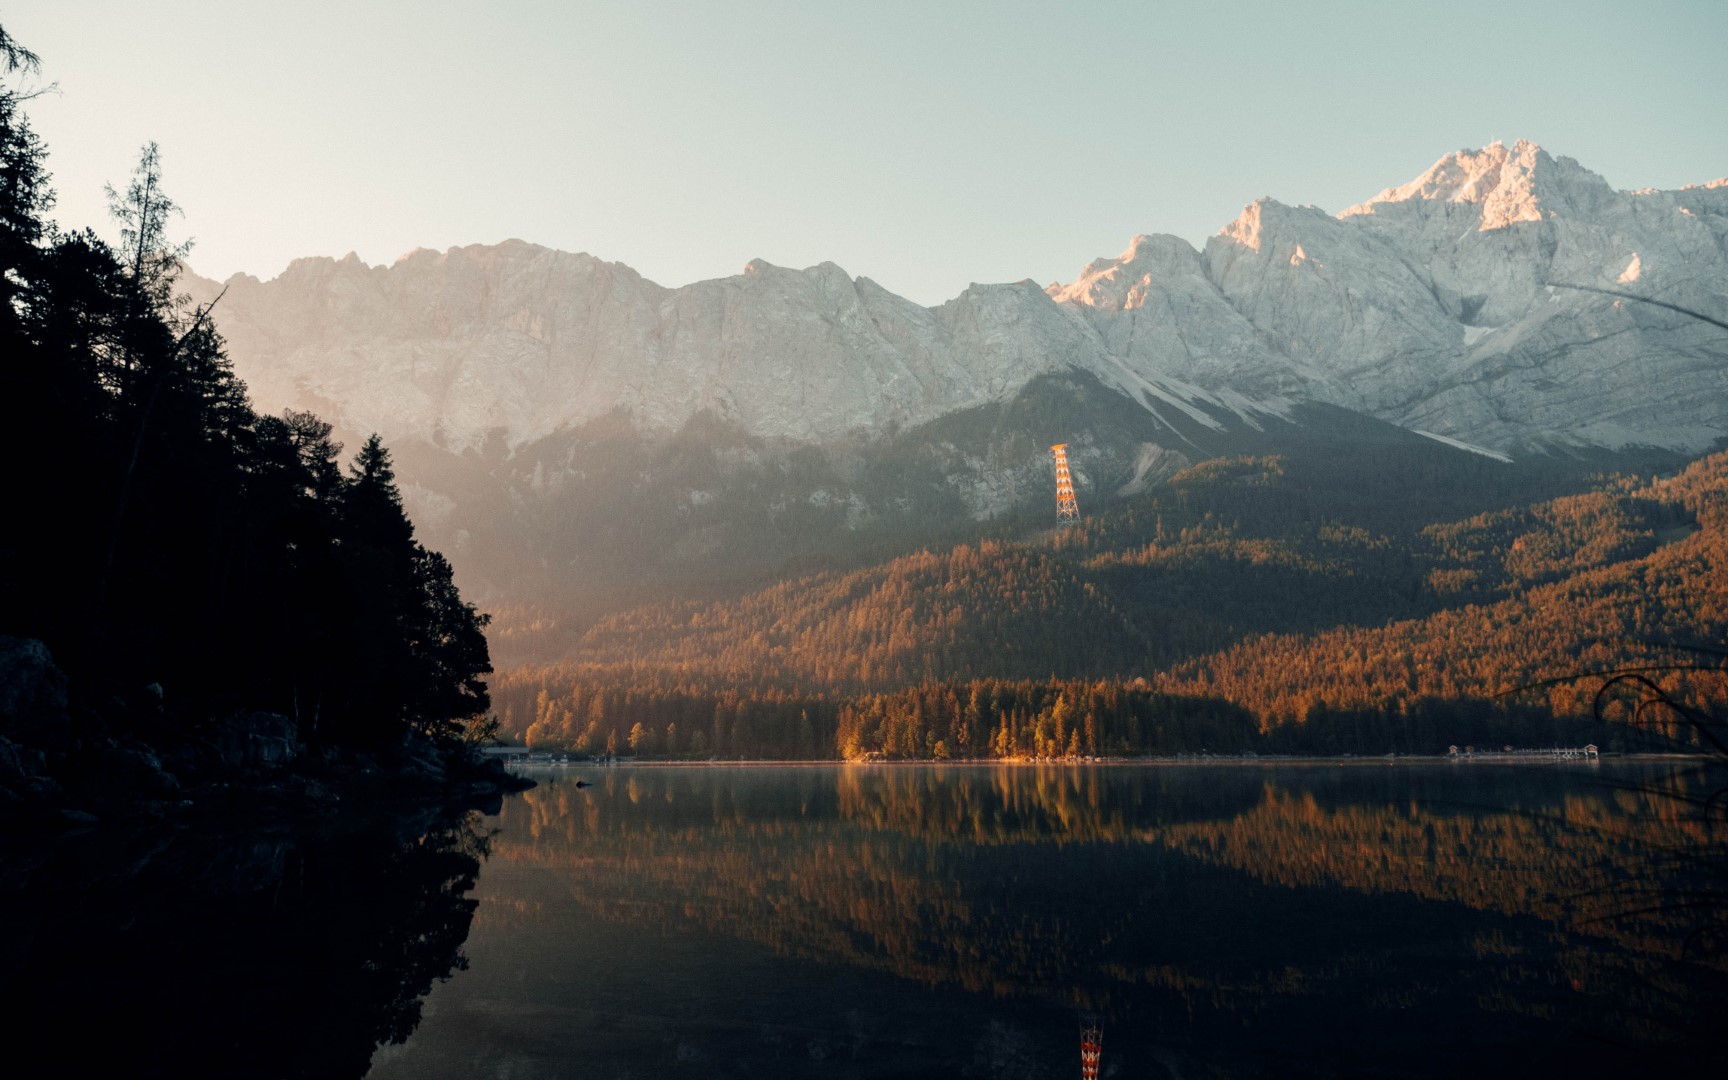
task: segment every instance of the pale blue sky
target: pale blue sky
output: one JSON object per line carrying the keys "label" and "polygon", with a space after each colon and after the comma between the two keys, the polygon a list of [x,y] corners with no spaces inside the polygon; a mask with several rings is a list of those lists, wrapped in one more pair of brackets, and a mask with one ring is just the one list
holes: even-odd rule
{"label": "pale blue sky", "polygon": [[0,24],[40,56],[60,92],[32,103],[32,121],[49,146],[63,225],[105,225],[102,183],[123,183],[142,141],[158,140],[200,273],[276,275],[294,256],[358,254],[386,263],[408,250],[517,238],[621,261],[667,286],[736,272],[753,256],[796,267],[829,260],[926,304],[941,303],[973,281],[1070,280],[1090,258],[1118,253],[1135,232],[1172,232],[1199,243],[1260,195],[1337,210],[1416,176],[1445,151],[1524,137],[1579,160],[1620,188],[1683,186],[1728,173],[1728,0],[1396,3],[977,3],[393,2],[0,0]]}

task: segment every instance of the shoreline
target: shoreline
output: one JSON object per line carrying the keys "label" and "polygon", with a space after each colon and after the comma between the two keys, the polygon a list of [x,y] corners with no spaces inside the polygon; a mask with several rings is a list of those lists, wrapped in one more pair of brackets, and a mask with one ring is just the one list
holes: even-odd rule
{"label": "shoreline", "polygon": [[655,768],[736,768],[927,767],[952,768],[1003,767],[1032,768],[1154,767],[1245,768],[1276,766],[1334,766],[1347,767],[1417,765],[1498,766],[1599,766],[1605,764],[1643,764],[1664,762],[1706,764],[1719,761],[1716,756],[1705,753],[1663,752],[1659,753],[1603,754],[1590,758],[1515,754],[1358,756],[1338,755],[1263,755],[1256,757],[1205,756],[1181,757],[1105,757],[1082,759],[910,759],[851,761],[842,759],[640,760],[506,763],[509,770],[597,770]]}

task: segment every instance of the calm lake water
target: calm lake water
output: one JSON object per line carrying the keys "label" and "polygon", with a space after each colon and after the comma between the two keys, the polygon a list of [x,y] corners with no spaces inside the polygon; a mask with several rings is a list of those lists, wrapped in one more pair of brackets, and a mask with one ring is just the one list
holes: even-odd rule
{"label": "calm lake water", "polygon": [[39,848],[0,847],[0,1006],[10,1075],[359,1078],[746,1077],[1076,1077],[1081,1014],[1101,1019],[1105,1077],[1722,1075],[1727,991],[1724,928],[1725,838],[1707,833],[1684,801],[1725,781],[1679,765],[1522,767],[1358,764],[1346,767],[1004,767],[614,768],[539,772],[540,788],[505,800],[492,814],[337,817],[310,827],[105,831]]}
{"label": "calm lake water", "polygon": [[1691,861],[1707,838],[1671,797],[1705,790],[1705,779],[1674,767],[1360,765],[1256,768],[1026,767],[621,768],[538,773],[542,787],[511,799],[481,827],[491,833],[462,973],[433,988],[413,1035],[373,1058],[378,1077],[1077,1077],[1079,1016],[1103,1021],[1103,1076],[1634,1075],[1722,1064],[1724,989],[1720,950],[1698,963],[1678,959],[1687,935],[1720,912],[1678,906],[1686,889],[1723,866]]}

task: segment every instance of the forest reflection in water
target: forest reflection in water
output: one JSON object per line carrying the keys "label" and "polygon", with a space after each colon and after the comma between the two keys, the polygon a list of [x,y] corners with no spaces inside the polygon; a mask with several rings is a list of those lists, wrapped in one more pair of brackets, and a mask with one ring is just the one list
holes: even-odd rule
{"label": "forest reflection in water", "polygon": [[1728,996],[1720,939],[1688,938],[1723,915],[1723,840],[1694,819],[1684,798],[1721,781],[1688,766],[1526,768],[1358,765],[1351,767],[975,767],[627,768],[551,771],[492,815],[352,817],[309,827],[98,833],[39,848],[13,843],[0,855],[1,983],[10,1076],[379,1077],[1073,1076],[1078,1070],[1077,1016],[1103,1018],[1105,1076],[1446,1075],[1720,1073],[1722,1004]]}
{"label": "forest reflection in water", "polygon": [[42,844],[10,844],[0,855],[0,1001],[7,1038],[6,1075],[208,1078],[339,1078],[365,1076],[377,1044],[404,1040],[420,1021],[422,1001],[433,983],[467,966],[461,952],[476,903],[469,895],[486,852],[480,812],[420,811],[251,827],[110,829]]}
{"label": "forest reflection in water", "polygon": [[1454,1075],[1566,1070],[1580,1076],[1720,1065],[1724,959],[1707,938],[1684,957],[1680,945],[1720,910],[1687,906],[1680,894],[1721,887],[1721,845],[1678,799],[1711,781],[1692,766],[1524,768],[1363,765],[1261,768],[1049,767],[620,768],[590,771],[590,789],[549,770],[538,789],[506,802],[478,893],[470,972],[433,991],[426,1025],[404,1046],[379,1052],[375,1076],[1064,1076],[1077,1072],[1076,1015],[1093,1011],[1105,1021],[1104,1075]]}

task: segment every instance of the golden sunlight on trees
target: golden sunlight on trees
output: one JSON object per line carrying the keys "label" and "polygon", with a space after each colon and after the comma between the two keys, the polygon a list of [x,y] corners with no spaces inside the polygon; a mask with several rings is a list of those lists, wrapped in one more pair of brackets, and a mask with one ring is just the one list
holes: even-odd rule
{"label": "golden sunlight on trees", "polygon": [[[641,744],[663,757],[1028,758],[1194,753],[1442,753],[1450,743],[1645,745],[1617,705],[1596,725],[1589,683],[1551,681],[1671,653],[1670,645],[1728,640],[1728,455],[1714,455],[1667,479],[1606,478],[1585,493],[1420,525],[1398,540],[1325,511],[1302,527],[1272,526],[1271,517],[1300,504],[1282,459],[1205,462],[1155,501],[1081,523],[1052,546],[994,541],[918,553],[862,570],[798,578],[729,602],[661,604],[620,613],[591,628],[568,663],[514,669],[494,682],[504,732],[535,745],[599,754],[610,735],[627,744],[633,725],[679,733]],[[1724,682],[1706,672],[1667,672],[1661,685],[1705,707],[1723,704]]]}

